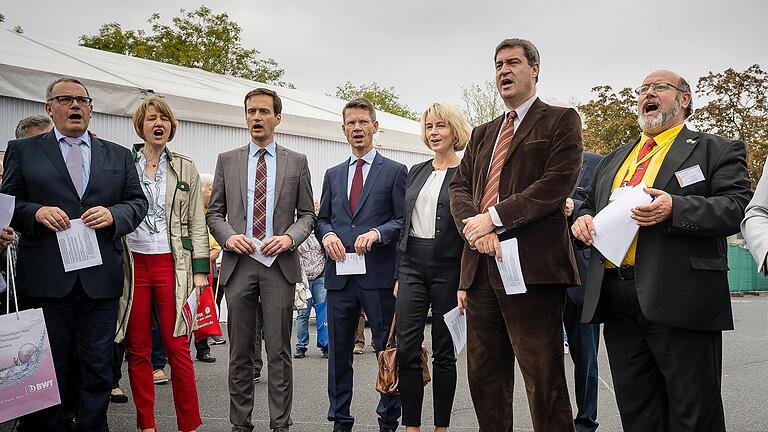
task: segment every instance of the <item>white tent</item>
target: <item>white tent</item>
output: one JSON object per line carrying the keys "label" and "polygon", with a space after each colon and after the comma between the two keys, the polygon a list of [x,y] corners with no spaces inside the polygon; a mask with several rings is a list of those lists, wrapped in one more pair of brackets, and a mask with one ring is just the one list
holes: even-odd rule
{"label": "white tent", "polygon": [[[73,76],[83,81],[94,100],[94,115],[89,128],[101,137],[127,146],[139,140],[133,130],[130,117],[141,99],[151,94],[161,95],[169,102],[181,123],[176,138],[169,145],[172,149],[191,156],[196,162],[201,172],[213,172],[216,154],[246,144],[249,138],[244,119],[243,96],[255,87],[268,87],[279,93],[283,103],[283,120],[277,129],[279,143],[308,155],[313,176],[314,194],[319,197],[322,178],[325,169],[346,159],[351,151],[341,131],[341,110],[346,102],[338,98],[278,87],[203,71],[20,35],[9,31],[0,31],[0,139],[3,143],[12,138],[16,123],[26,115],[44,114],[45,87],[58,76]],[[421,140],[418,122],[382,112],[377,112],[380,128],[375,140],[377,149],[387,156],[408,165],[428,159],[430,152]]]}

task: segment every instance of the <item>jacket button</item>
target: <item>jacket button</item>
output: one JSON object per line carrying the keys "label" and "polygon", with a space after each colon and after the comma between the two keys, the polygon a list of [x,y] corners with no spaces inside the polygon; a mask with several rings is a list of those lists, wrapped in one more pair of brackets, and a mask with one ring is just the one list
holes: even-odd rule
{"label": "jacket button", "polygon": [[438,209],[440,206],[441,208],[443,204],[440,202],[438,202],[437,205]]}
{"label": "jacket button", "polygon": [[351,225],[352,228],[356,228],[356,225],[354,224]]}
{"label": "jacket button", "polygon": [[441,220],[442,219],[441,215],[437,215],[436,218],[437,220]]}
{"label": "jacket button", "polygon": [[438,233],[442,232],[441,231],[440,228],[436,228],[435,232]]}

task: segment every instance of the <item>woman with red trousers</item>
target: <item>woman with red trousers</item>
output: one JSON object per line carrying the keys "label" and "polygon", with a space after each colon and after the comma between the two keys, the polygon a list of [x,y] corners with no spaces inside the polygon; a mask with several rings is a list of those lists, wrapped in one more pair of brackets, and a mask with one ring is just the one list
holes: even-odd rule
{"label": "woman with red trousers", "polygon": [[156,431],[154,411],[154,389],[151,358],[151,329],[155,319],[159,327],[171,370],[171,379],[178,429],[185,432],[194,431],[201,425],[194,370],[188,341],[192,331],[191,324],[186,322],[182,310],[187,299],[194,291],[199,299],[200,291],[208,287],[209,259],[209,246],[204,214],[199,174],[193,162],[185,156],[169,151],[165,144],[173,139],[178,124],[168,104],[160,98],[154,97],[142,102],[133,117],[135,131],[146,142],[134,146],[134,159],[142,187],[149,202],[148,214],[138,229],[127,237],[130,254],[128,264],[132,280],[121,301],[118,335],[118,340],[125,329],[130,384],[137,411],[137,427],[142,431]]}

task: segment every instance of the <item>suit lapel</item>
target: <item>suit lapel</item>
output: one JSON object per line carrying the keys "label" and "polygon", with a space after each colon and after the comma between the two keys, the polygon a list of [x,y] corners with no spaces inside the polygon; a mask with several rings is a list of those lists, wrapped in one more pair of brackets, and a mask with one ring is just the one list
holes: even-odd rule
{"label": "suit lapel", "polygon": [[363,189],[359,200],[353,216],[357,214],[363,206],[365,201],[374,185],[378,175],[381,170],[381,166],[383,163],[382,156],[377,152],[364,183]]}
{"label": "suit lapel", "polygon": [[288,153],[286,149],[280,146],[276,146],[276,176],[275,180],[274,203],[274,208],[277,208],[277,205],[280,199],[282,186],[284,181],[287,169],[287,163]]}
{"label": "suit lapel", "polygon": [[340,189],[343,196],[343,200],[342,201],[345,209],[351,218],[353,215],[349,201],[349,193],[348,195],[349,186],[348,181],[349,183],[349,166],[351,162],[351,157],[346,160],[346,162],[339,167],[340,171],[339,176]]}
{"label": "suit lapel", "polygon": [[106,150],[104,145],[98,139],[91,135],[91,163],[89,180],[83,195],[83,199],[95,188],[98,183],[102,170],[106,156],[105,154]]}
{"label": "suit lapel", "polygon": [[62,154],[54,131],[50,131],[43,139],[41,146],[44,152],[64,180],[65,184],[69,187],[74,194],[77,195],[77,191],[71,178]]}
{"label": "suit lapel", "polygon": [[[412,181],[411,187],[416,191],[420,191],[423,187],[433,170],[431,163],[420,170],[417,177]],[[412,202],[408,204],[411,210],[413,209],[415,202],[418,197],[418,192],[411,197]]]}
{"label": "suit lapel", "polygon": [[505,157],[505,164],[523,140],[533,129],[536,124],[543,116],[546,112],[548,106],[542,102],[537,98],[531,106],[523,119],[514,134],[508,150]]}
{"label": "suit lapel", "polygon": [[683,127],[675,139],[663,160],[662,164],[656,177],[653,184],[653,188],[664,190],[675,173],[689,156],[697,144],[698,134]]}
{"label": "suit lapel", "polygon": [[240,180],[241,193],[244,213],[247,215],[247,204],[248,160],[250,156],[248,153],[250,145],[245,146],[240,148],[237,159],[237,173]]}
{"label": "suit lapel", "polygon": [[629,145],[626,145],[615,152],[610,162],[606,164],[605,169],[604,180],[600,182],[596,185],[595,195],[597,200],[597,212],[606,206],[610,197],[612,184],[619,169],[639,140],[639,137],[636,141]]}

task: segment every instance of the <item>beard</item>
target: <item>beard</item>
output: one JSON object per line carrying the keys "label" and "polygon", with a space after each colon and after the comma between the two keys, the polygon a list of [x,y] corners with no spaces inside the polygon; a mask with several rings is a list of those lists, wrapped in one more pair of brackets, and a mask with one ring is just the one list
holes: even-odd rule
{"label": "beard", "polygon": [[638,113],[637,119],[642,131],[646,133],[659,130],[663,126],[669,122],[673,118],[677,117],[682,108],[680,102],[680,94],[675,99],[674,105],[668,111],[662,111],[651,114],[646,114]]}

